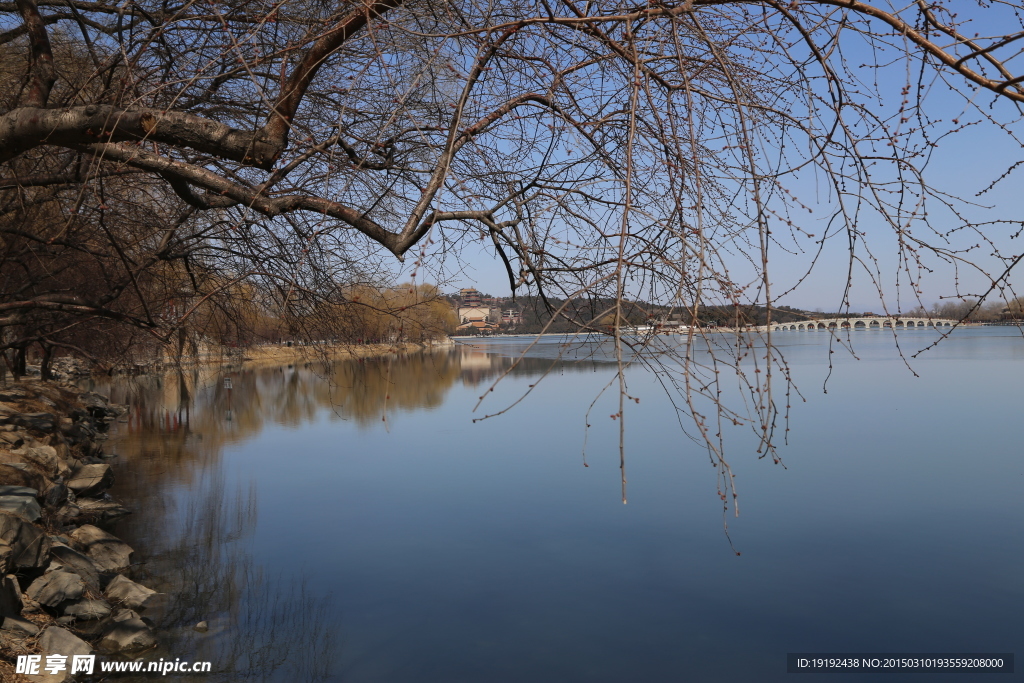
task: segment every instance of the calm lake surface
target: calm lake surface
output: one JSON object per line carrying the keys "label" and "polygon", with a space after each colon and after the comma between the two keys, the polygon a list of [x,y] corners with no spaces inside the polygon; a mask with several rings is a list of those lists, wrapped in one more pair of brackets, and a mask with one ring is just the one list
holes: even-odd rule
{"label": "calm lake surface", "polygon": [[[137,511],[113,529],[150,560],[140,571],[149,584],[178,594],[161,657],[209,661],[224,673],[195,680],[402,682],[784,681],[787,652],[1020,652],[1024,636],[1024,428],[1024,339],[1016,328],[961,329],[906,367],[889,331],[857,331],[850,334],[856,359],[837,345],[828,386],[829,334],[796,330],[773,335],[806,402],[794,396],[788,445],[779,449],[785,467],[758,458],[749,428],[729,428],[726,454],[736,476],[741,517],[727,516],[729,543],[708,451],[681,433],[675,411],[649,372],[630,369],[627,432],[628,506],[621,503],[615,390],[598,400],[585,432],[586,409],[615,374],[610,355],[599,345],[567,350],[545,337],[492,392],[486,391],[532,340],[507,338],[478,341],[433,353],[335,365],[325,382],[315,366],[185,373],[98,387],[134,409],[107,444],[120,458],[115,494]],[[833,674],[811,674],[821,681],[974,681],[980,674]],[[937,334],[925,329],[897,332],[906,355],[928,345]],[[547,373],[528,398],[498,417],[474,423],[472,419],[508,406]],[[206,634],[190,629],[201,619],[211,624]],[[991,675],[998,680],[1021,679],[1021,673]]]}

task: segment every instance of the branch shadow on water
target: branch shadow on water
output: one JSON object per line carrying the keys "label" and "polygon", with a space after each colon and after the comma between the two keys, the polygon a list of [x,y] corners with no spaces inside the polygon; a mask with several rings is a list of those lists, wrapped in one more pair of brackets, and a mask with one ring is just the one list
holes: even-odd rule
{"label": "branch shadow on water", "polygon": [[[175,526],[148,548],[149,560],[135,578],[170,595],[167,611],[159,621],[161,646],[143,655],[145,661],[211,661],[210,673],[172,674],[176,680],[212,683],[222,681],[280,682],[300,681],[314,683],[340,680],[335,664],[338,658],[337,615],[333,613],[333,596],[313,594],[304,577],[268,576],[243,546],[256,527],[257,501],[255,487],[227,495],[224,474],[217,471],[189,495],[187,509],[178,520],[168,520],[168,526]],[[117,679],[151,682],[153,673]],[[206,622],[207,630],[196,630],[199,623]]]}

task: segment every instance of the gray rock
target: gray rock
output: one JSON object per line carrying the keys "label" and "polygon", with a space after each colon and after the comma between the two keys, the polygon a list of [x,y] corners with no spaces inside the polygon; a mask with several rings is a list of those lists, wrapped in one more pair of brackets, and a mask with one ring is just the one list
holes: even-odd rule
{"label": "gray rock", "polygon": [[51,557],[62,565],[67,571],[71,571],[79,575],[90,590],[99,593],[101,581],[97,567],[88,557],[65,545],[54,543],[50,551]]}
{"label": "gray rock", "polygon": [[[32,683],[75,683],[78,679],[70,674],[67,670],[52,674],[47,672],[41,666],[40,675],[32,677]],[[43,664],[46,664],[44,659]]]}
{"label": "gray rock", "polygon": [[55,626],[50,626],[44,630],[38,641],[38,645],[44,654],[59,654],[69,656],[69,662],[72,655],[84,655],[91,654],[93,650],[90,645],[65,629]]}
{"label": "gray rock", "polygon": [[116,622],[113,628],[98,641],[97,645],[100,649],[110,652],[133,652],[151,647],[156,644],[156,639],[152,631],[141,619],[131,618]]}
{"label": "gray rock", "polygon": [[118,604],[155,622],[161,621],[165,615],[169,602],[168,596],[141,585],[128,579],[122,575],[118,575],[108,585],[103,595],[113,603]]}
{"label": "gray rock", "polygon": [[84,525],[72,533],[71,537],[80,550],[86,554],[97,566],[102,571],[117,571],[127,568],[131,563],[131,557],[133,550],[129,546],[112,535],[92,525]]}
{"label": "gray rock", "polygon": [[145,619],[150,620],[155,623],[159,623],[164,620],[170,605],[170,600],[168,594],[159,592],[151,595],[144,600],[137,610]]}
{"label": "gray rock", "polygon": [[50,539],[41,530],[17,516],[0,510],[0,539],[12,548],[9,562],[12,567],[28,568],[43,567],[49,560]]}
{"label": "gray rock", "polygon": [[115,622],[123,621],[129,619],[139,619],[140,615],[132,610],[123,608],[115,610],[111,619]]}
{"label": "gray rock", "polygon": [[104,593],[105,597],[130,609],[137,610],[145,603],[147,599],[156,594],[153,590],[134,582],[122,575],[118,575],[108,585]]}
{"label": "gray rock", "polygon": [[72,474],[67,486],[78,496],[93,496],[102,492],[113,484],[113,472],[108,464],[87,464],[76,469]]}
{"label": "gray rock", "polygon": [[46,614],[46,612],[40,604],[34,600],[24,595],[23,596],[23,604],[22,615]]}
{"label": "gray rock", "polygon": [[102,521],[107,521],[121,517],[130,514],[130,510],[115,502],[110,500],[90,499],[82,499],[75,502],[81,515],[93,517]]}
{"label": "gray rock", "polygon": [[53,432],[59,423],[59,421],[53,414],[47,413],[21,413],[5,411],[0,417],[0,424],[9,424],[46,433]]}
{"label": "gray rock", "polygon": [[87,409],[91,411],[98,411],[102,413],[106,411],[109,407],[109,400],[102,395],[94,392],[84,392],[78,395],[79,402]]}
{"label": "gray rock", "polygon": [[207,621],[200,621],[194,626],[194,630],[198,632],[204,632],[202,633],[208,632],[209,628]]}
{"label": "gray rock", "polygon": [[80,620],[96,620],[105,618],[111,614],[111,607],[106,601],[100,600],[81,599],[65,606],[63,611],[66,616],[70,616]]}
{"label": "gray rock", "polygon": [[30,522],[37,521],[41,516],[41,508],[36,498],[28,496],[6,496],[0,495],[0,510],[14,514]]}
{"label": "gray rock", "polygon": [[63,504],[68,498],[69,490],[65,484],[59,482],[55,482],[47,487],[42,497],[44,505],[52,508],[56,508]]}
{"label": "gray rock", "polygon": [[81,508],[76,504],[68,503],[58,508],[56,515],[66,523],[81,516]]}
{"label": "gray rock", "polygon": [[38,497],[39,493],[36,489],[24,486],[6,485],[2,485],[0,488],[0,496],[23,496]]}
{"label": "gray rock", "polygon": [[56,449],[51,446],[46,445],[36,446],[25,446],[10,453],[18,457],[21,461],[35,464],[51,476],[51,478],[59,474],[66,474],[68,469],[67,464],[58,457]]}
{"label": "gray rock", "polygon": [[78,574],[65,571],[54,571],[45,574],[32,582],[26,591],[27,596],[46,606],[56,608],[67,602],[77,601],[83,597],[85,588],[84,582]]}
{"label": "gray rock", "polygon": [[[38,640],[38,644],[44,656],[50,654],[59,654],[67,657],[69,663],[74,655],[87,655],[93,652],[90,645],[65,629],[58,626],[48,626]],[[32,676],[33,682],[38,681],[42,683],[65,683],[76,680],[69,674],[69,666],[65,671],[54,674],[43,673],[37,676]]]}
{"label": "gray rock", "polygon": [[73,445],[83,444],[88,442],[95,435],[95,431],[80,423],[76,423],[70,427],[63,430],[64,437]]}
{"label": "gray rock", "polygon": [[0,618],[9,617],[19,617],[24,607],[20,587],[15,576],[11,575],[6,575],[0,581]]}
{"label": "gray rock", "polygon": [[33,636],[39,632],[39,627],[29,621],[16,617],[8,617],[3,618],[1,628],[5,630],[18,632]]}

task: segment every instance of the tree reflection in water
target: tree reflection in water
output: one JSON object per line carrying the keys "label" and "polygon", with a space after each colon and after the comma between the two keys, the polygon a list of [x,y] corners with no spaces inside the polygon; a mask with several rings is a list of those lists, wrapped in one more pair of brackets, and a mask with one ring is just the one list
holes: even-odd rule
{"label": "tree reflection in water", "polygon": [[[266,575],[243,549],[243,541],[252,533],[258,516],[256,490],[229,492],[222,472],[213,469],[208,478],[186,496],[184,515],[163,520],[167,536],[150,532],[144,541],[135,541],[136,547],[145,554],[147,562],[136,573],[136,579],[174,596],[160,624],[163,632],[159,649],[145,654],[145,660],[170,659],[213,662],[213,672],[180,677],[184,681],[331,681],[338,654],[336,619],[327,617],[331,607],[331,595],[311,595],[301,578]],[[149,509],[143,505],[134,521],[145,525],[150,519]],[[209,630],[201,633],[193,627],[206,620]]]}
{"label": "tree reflection in water", "polygon": [[[590,359],[565,364],[557,358],[522,358],[464,348],[325,364],[312,362],[285,367],[197,368],[174,373],[145,375],[94,383],[88,388],[108,394],[114,402],[131,405],[128,421],[114,428],[106,449],[119,455],[118,480],[112,492],[136,512],[115,524],[114,532],[133,546],[146,561],[133,575],[143,583],[172,595],[159,650],[146,654],[146,659],[211,660],[216,671],[179,680],[330,681],[341,649],[330,596],[311,594],[301,576],[267,576],[243,548],[255,529],[260,501],[256,489],[231,490],[221,464],[223,447],[245,441],[271,425],[299,427],[323,416],[354,421],[360,429],[380,424],[383,416],[438,407],[456,382],[472,386],[506,373],[526,377],[558,371],[592,372],[600,362]],[[201,620],[209,623],[208,633],[193,630]]]}

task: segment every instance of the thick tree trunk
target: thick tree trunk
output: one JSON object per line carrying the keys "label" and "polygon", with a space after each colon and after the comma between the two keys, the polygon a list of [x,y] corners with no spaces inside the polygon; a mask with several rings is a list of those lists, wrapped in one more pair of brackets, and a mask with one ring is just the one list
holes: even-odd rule
{"label": "thick tree trunk", "polygon": [[25,375],[27,371],[26,368],[27,363],[26,361],[27,351],[26,347],[22,347],[14,349],[14,361],[12,371],[12,373],[16,381]]}
{"label": "thick tree trunk", "polygon": [[51,364],[53,353],[53,347],[48,344],[40,344],[43,350],[43,354],[40,363],[41,380],[49,380],[53,379],[51,368]]}
{"label": "thick tree trunk", "polygon": [[86,145],[101,142],[136,141],[146,140],[164,143],[177,147],[184,147],[269,170],[284,148],[284,139],[271,140],[263,133],[242,131],[212,120],[186,113],[148,109],[124,109],[104,104],[90,104],[56,109],[25,107],[13,110],[0,117],[0,162],[13,158],[39,145]]}

